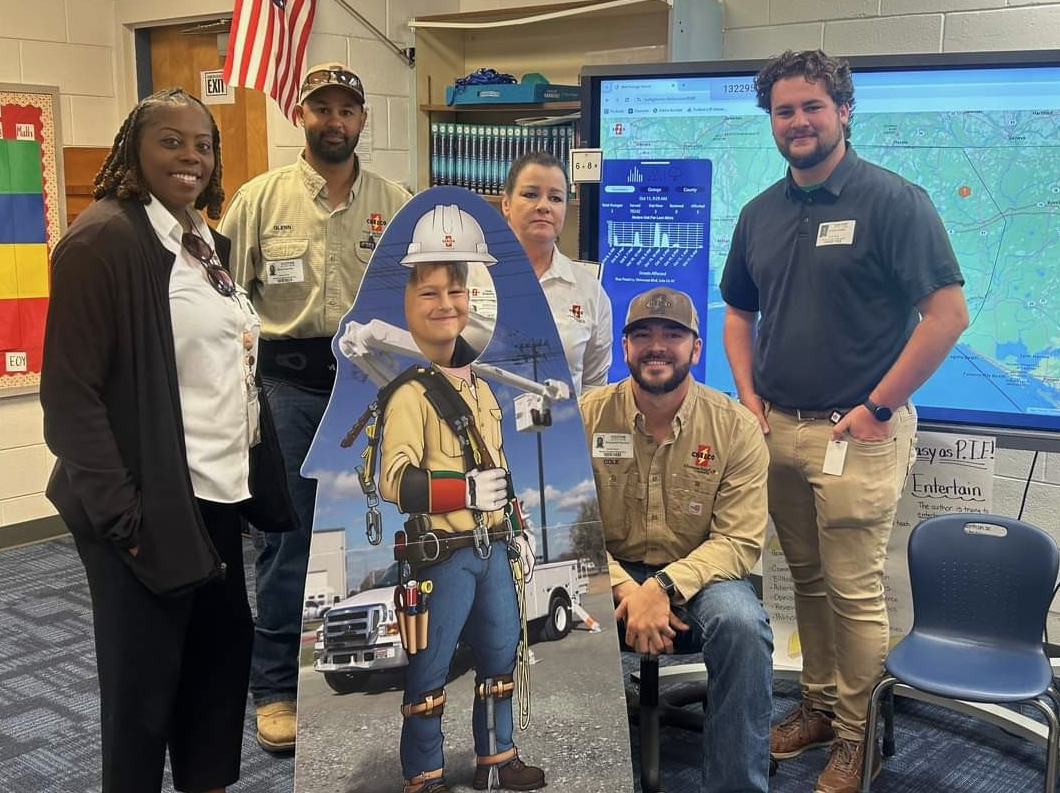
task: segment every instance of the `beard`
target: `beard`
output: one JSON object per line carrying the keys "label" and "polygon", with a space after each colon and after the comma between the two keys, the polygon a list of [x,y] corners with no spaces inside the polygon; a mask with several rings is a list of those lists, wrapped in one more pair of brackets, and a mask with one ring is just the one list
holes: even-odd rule
{"label": "beard", "polygon": [[796,155],[791,153],[791,142],[786,140],[778,144],[779,151],[792,167],[799,170],[804,170],[812,168],[823,162],[836,150],[843,138],[844,133],[840,127],[834,138],[824,138],[818,133],[816,144],[812,150],[803,154]]}
{"label": "beard", "polygon": [[642,372],[643,368],[643,361],[650,360],[669,360],[668,356],[650,353],[641,356],[639,362],[635,363],[629,360],[628,355],[626,362],[632,378],[642,390],[648,393],[658,395],[669,393],[678,388],[688,375],[692,364],[692,354],[690,354],[688,360],[682,364],[671,360],[673,371],[672,376],[660,381],[653,381],[646,378]]}
{"label": "beard", "polygon": [[322,132],[306,130],[306,136],[307,146],[314,155],[325,162],[336,164],[346,162],[354,152],[359,140],[359,133],[351,138],[347,137],[341,142],[324,141]]}

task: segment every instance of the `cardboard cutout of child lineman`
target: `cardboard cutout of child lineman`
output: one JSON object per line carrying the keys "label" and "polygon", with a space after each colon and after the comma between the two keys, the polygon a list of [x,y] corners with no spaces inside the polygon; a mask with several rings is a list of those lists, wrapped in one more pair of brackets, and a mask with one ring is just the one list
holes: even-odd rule
{"label": "cardboard cutout of child lineman", "polygon": [[[461,188],[436,187],[417,195],[396,215],[377,246],[353,308],[344,318],[332,347],[337,359],[336,387],[301,473],[319,480],[307,596],[339,589],[348,597],[332,606],[317,634],[313,663],[302,665],[299,682],[296,793],[441,793],[474,789],[632,791],[624,697],[607,575],[585,578],[578,557],[602,556],[603,544],[584,433],[560,341],[543,294],[520,245],[498,212],[481,198]],[[476,314],[496,318],[486,349],[476,351],[462,336],[471,303]],[[468,270],[485,267],[495,288],[467,293]],[[574,611],[594,614],[603,630],[570,630]],[[529,648],[529,637],[561,638]]]}

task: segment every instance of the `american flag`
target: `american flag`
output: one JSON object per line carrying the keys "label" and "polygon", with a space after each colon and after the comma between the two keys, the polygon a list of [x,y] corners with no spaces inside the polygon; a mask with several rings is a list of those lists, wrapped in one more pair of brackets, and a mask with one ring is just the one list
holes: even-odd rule
{"label": "american flag", "polygon": [[293,110],[296,105],[305,61],[305,52],[315,13],[315,0],[235,0],[232,25],[222,77],[227,84],[265,91],[275,100],[284,114],[294,122]]}

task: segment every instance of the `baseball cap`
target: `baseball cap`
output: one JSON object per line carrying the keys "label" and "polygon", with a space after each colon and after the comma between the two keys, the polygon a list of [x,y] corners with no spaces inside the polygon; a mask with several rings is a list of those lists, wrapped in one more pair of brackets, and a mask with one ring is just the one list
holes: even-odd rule
{"label": "baseball cap", "polygon": [[363,105],[365,101],[364,89],[360,78],[348,69],[344,64],[337,62],[326,62],[314,66],[308,69],[302,83],[299,94],[299,104],[303,103],[308,97],[318,90],[335,84],[350,91],[358,102]]}
{"label": "baseball cap", "polygon": [[661,320],[677,323],[699,336],[699,317],[691,299],[686,293],[676,290],[663,287],[659,287],[635,296],[629,303],[623,333],[627,333],[632,325],[638,322],[648,320]]}

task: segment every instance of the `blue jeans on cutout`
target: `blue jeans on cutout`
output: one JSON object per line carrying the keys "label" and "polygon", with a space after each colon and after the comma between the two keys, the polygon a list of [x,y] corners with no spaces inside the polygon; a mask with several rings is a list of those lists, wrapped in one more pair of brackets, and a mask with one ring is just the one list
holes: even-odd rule
{"label": "blue jeans on cutout", "polygon": [[[423,703],[425,693],[445,687],[452,659],[459,639],[463,637],[473,651],[476,685],[488,678],[513,673],[521,626],[514,584],[505,541],[497,540],[491,544],[492,552],[488,560],[481,560],[472,548],[459,549],[443,562],[422,569],[417,576],[434,582],[429,604],[428,642],[426,648],[409,657],[403,704]],[[414,715],[404,720],[400,748],[402,771],[406,779],[444,766],[441,717]],[[512,697],[494,702],[495,746],[492,753],[504,752],[513,746]],[[485,702],[475,696],[472,714],[472,730],[476,755],[483,757],[491,755]]]}
{"label": "blue jeans on cutout", "polygon": [[304,591],[315,503],[316,482],[301,477],[299,472],[329,400],[329,393],[304,390],[273,378],[264,378],[264,388],[275,423],[289,490],[300,525],[299,530],[280,533],[254,532],[259,551],[256,563],[256,586],[257,616],[251,667],[250,689],[255,705],[296,700]]}
{"label": "blue jeans on cutout", "polygon": [[[674,641],[675,653],[702,653],[708,672],[708,693],[704,722],[701,790],[705,793],[764,793],[768,792],[769,736],[772,708],[772,659],[773,637],[767,616],[751,584],[744,579],[711,583],[684,605],[672,608],[680,619],[690,625],[690,630],[678,633]],[[640,584],[660,568],[644,564],[622,561],[621,566]]]}

